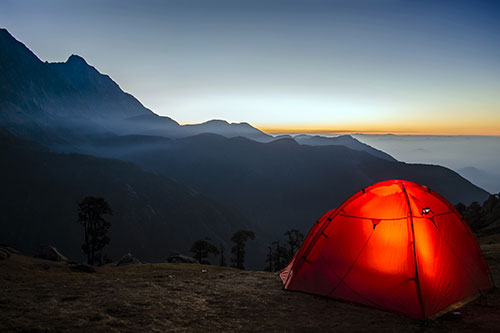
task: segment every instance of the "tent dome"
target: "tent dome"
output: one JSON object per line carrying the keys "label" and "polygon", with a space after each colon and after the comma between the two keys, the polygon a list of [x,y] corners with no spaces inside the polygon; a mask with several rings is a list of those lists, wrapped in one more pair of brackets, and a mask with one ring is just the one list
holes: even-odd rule
{"label": "tent dome", "polygon": [[326,213],[313,226],[296,255],[281,274],[285,289],[306,292],[357,303],[403,314],[413,318],[424,319],[436,316],[479,295],[493,286],[488,267],[475,237],[458,211],[445,199],[425,186],[402,180],[390,180],[375,184],[356,193],[340,206]]}

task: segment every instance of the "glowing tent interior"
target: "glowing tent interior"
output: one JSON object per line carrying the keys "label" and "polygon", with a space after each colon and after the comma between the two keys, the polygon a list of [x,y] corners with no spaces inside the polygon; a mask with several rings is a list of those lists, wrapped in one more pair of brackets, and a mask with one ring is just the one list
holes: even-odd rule
{"label": "glowing tent interior", "polygon": [[354,194],[339,207],[328,212],[315,223],[298,252],[281,274],[285,289],[306,292],[362,304],[403,314],[412,318],[423,319],[434,317],[479,295],[493,286],[489,270],[477,241],[467,224],[453,206],[441,196],[422,185],[402,180],[390,180],[375,184]]}

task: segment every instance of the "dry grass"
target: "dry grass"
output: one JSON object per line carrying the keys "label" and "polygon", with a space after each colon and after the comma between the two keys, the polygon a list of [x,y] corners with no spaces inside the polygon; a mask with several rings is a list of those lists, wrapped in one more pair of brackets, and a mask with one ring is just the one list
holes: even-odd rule
{"label": "dry grass", "polygon": [[[119,267],[100,267],[95,274],[72,272],[65,263],[56,263],[13,254],[9,259],[0,261],[0,331],[141,331],[198,332],[207,331],[289,332],[300,331],[424,331],[497,331],[500,327],[500,292],[494,291],[460,309],[461,315],[448,314],[435,320],[424,323],[395,314],[303,293],[282,291],[280,278],[276,273],[241,271],[213,266],[181,264],[148,264]],[[498,282],[500,280],[500,244],[489,244],[484,246],[485,254]]]}

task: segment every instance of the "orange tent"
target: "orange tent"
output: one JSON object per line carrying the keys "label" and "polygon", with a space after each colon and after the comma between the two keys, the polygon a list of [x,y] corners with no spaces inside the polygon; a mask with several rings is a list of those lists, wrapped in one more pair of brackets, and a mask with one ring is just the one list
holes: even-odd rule
{"label": "orange tent", "polygon": [[298,252],[281,274],[285,289],[301,291],[362,304],[403,314],[413,318],[424,319],[437,316],[479,295],[484,291],[493,287],[488,268],[477,241],[465,221],[452,205],[442,197],[425,186],[403,180],[391,180],[375,184],[353,195],[339,207],[328,212],[315,223]]}

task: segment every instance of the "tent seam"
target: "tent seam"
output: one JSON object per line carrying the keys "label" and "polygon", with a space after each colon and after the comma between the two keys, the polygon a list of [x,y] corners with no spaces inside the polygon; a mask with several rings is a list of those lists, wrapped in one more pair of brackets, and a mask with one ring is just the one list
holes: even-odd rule
{"label": "tent seam", "polygon": [[[361,295],[358,293],[346,283],[344,282],[343,282],[350,290],[360,297],[371,303],[375,306],[377,306],[382,307],[382,306]],[[333,274],[339,278],[341,277],[334,271],[330,265],[327,265],[327,266]],[[328,263],[328,262],[321,252],[321,251],[318,250],[318,252],[320,256],[324,261]],[[332,293],[330,292],[325,295],[326,296],[328,296]]]}
{"label": "tent seam", "polygon": [[[383,310],[390,312],[405,314],[404,312],[395,310],[382,305],[360,294],[344,281],[340,283],[344,285],[355,294],[362,299],[363,299],[369,303],[371,303],[373,307],[382,309]],[[328,265],[327,266],[334,275],[340,278],[338,274]],[[321,258],[327,262],[328,262],[321,252],[321,251],[317,250]],[[330,293],[325,295],[326,297],[330,297],[331,291]]]}
{"label": "tent seam", "polygon": [[410,224],[411,225],[412,241],[414,258],[415,274],[415,280],[417,292],[419,299],[421,309],[423,318],[424,319],[426,318],[425,314],[425,310],[424,306],[420,283],[420,278],[418,272],[418,264],[416,250],[416,244],[414,228],[413,220],[413,216],[410,203],[409,197],[406,191],[405,185],[401,183],[401,186],[407,202],[409,212]]}
{"label": "tent seam", "polygon": [[[361,255],[365,249],[369,241],[372,237],[374,233],[375,229],[372,229],[372,231],[370,235],[361,249],[359,253],[351,265],[348,270],[341,279],[340,282],[327,294],[330,294],[336,291],[336,290],[340,285],[346,278],[351,271]],[[326,262],[330,265],[328,262],[328,261]]]}

